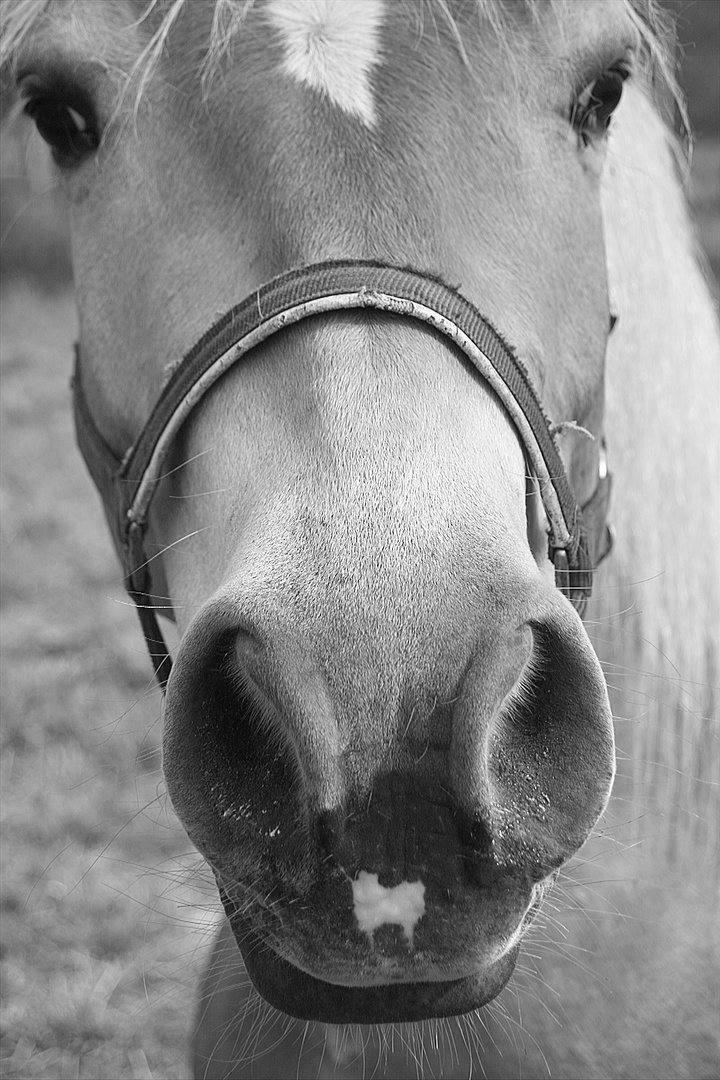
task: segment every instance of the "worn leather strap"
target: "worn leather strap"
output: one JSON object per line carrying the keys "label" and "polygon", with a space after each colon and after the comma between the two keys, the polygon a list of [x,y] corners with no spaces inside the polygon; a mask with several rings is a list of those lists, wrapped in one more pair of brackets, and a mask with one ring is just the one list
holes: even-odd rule
{"label": "worn leather strap", "polygon": [[606,474],[587,506],[594,524],[589,538],[583,523],[583,516],[571,490],[549,422],[523,363],[488,321],[466,298],[434,277],[413,270],[372,261],[346,260],[316,264],[293,270],[263,285],[215,323],[173,370],[141,434],[121,462],[105,442],[93,420],[82,389],[80,351],[76,352],[76,372],[73,380],[75,420],[79,447],[102,497],[113,537],[123,565],[128,592],[136,604],[158,679],[164,688],[170,671],[170,657],[156,620],[151,575],[144,544],[150,506],[168,454],[180,427],[214,382],[253,348],[282,329],[310,317],[341,310],[370,308],[421,321],[452,340],[499,396],[514,423],[539,486],[549,525],[549,556],[555,567],[557,584],[581,614],[591,593],[593,569],[608,546],[609,532],[604,524],[610,481]]}

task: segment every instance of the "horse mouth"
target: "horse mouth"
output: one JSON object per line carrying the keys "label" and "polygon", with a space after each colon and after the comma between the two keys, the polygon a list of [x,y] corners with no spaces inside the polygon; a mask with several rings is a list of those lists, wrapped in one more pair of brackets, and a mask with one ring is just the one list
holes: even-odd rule
{"label": "horse mouth", "polygon": [[366,985],[349,985],[325,981],[301,969],[281,956],[253,926],[249,920],[230,908],[226,899],[230,922],[248,974],[258,993],[273,1007],[300,1020],[334,1024],[376,1024],[413,1022],[465,1014],[488,1004],[502,991],[513,973],[520,945],[519,941],[500,957],[481,971],[458,978],[392,982]]}

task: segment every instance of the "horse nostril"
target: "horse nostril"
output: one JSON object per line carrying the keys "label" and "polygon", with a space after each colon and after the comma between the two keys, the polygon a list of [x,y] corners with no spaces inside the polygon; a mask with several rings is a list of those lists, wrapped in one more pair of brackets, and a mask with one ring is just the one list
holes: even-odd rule
{"label": "horse nostril", "polygon": [[494,720],[487,744],[487,777],[486,808],[495,856],[500,861],[520,862],[532,878],[540,879],[562,864],[582,845],[606,805],[614,774],[614,748],[611,715],[602,671],[578,618],[564,608],[559,617],[531,623],[534,651],[516,691],[504,701]]}
{"label": "horse nostril", "polygon": [[[539,881],[566,861],[584,843],[607,802],[614,774],[614,750],[611,715],[602,671],[579,618],[563,599],[541,586],[532,604],[536,611],[519,631],[498,630],[471,667],[454,711],[452,776],[455,793],[466,817],[460,836],[475,880],[481,885],[501,867]],[[504,680],[498,680],[499,657],[505,657]]]}
{"label": "horse nostril", "polygon": [[172,801],[191,838],[210,861],[223,866],[226,878],[255,879],[263,860],[270,860],[275,872],[301,892],[310,885],[320,860],[337,850],[342,838],[342,815],[334,810],[344,804],[335,719],[321,676],[296,648],[288,649],[279,634],[263,633],[246,618],[242,624],[235,606],[222,597],[213,599],[196,615],[179,649],[166,697],[164,770]]}

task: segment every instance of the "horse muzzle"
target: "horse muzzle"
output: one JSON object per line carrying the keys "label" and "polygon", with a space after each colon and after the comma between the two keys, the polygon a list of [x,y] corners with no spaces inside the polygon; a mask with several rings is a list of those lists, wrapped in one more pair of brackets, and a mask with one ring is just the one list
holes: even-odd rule
{"label": "horse muzzle", "polygon": [[270,633],[249,627],[229,594],[214,597],[196,617],[183,640],[168,688],[164,763],[169,792],[187,832],[214,869],[223,902],[253,983],[270,1003],[291,1015],[329,1023],[411,1021],[472,1011],[495,997],[510,978],[520,943],[556,870],[583,844],[607,803],[614,771],[612,727],[603,674],[577,614],[550,584],[524,582],[516,593],[525,595],[521,625],[508,615],[465,660],[456,690],[420,722],[413,707],[380,748],[373,723],[363,723],[359,701],[350,739],[325,681],[312,665],[294,664],[281,677]]}

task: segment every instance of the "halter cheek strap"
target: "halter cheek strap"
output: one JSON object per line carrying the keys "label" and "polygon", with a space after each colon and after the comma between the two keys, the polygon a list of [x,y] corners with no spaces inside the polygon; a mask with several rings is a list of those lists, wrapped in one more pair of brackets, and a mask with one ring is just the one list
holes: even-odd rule
{"label": "halter cheek strap", "polygon": [[157,598],[153,596],[151,572],[144,544],[151,504],[169,452],[182,424],[214,383],[252,349],[276,333],[307,318],[341,310],[369,308],[420,321],[452,340],[498,395],[515,426],[538,484],[549,525],[548,554],[554,565],[557,585],[582,615],[592,589],[592,570],[610,550],[612,537],[605,523],[611,478],[601,463],[598,487],[581,511],[574,498],[548,421],[524,365],[500,335],[466,298],[435,278],[413,270],[372,261],[346,260],[305,266],[270,281],[224,315],[175,367],[137,441],[120,461],[98,431],[83,394],[79,347],[73,383],[74,410],[78,445],[102,497],[110,528],[124,569],[126,586],[136,606],[157,677],[164,690],[172,664],[156,618]]}

